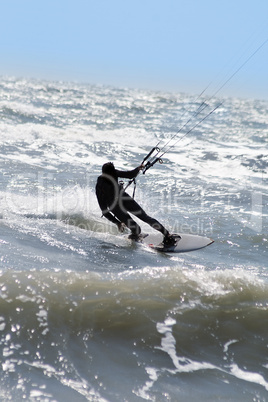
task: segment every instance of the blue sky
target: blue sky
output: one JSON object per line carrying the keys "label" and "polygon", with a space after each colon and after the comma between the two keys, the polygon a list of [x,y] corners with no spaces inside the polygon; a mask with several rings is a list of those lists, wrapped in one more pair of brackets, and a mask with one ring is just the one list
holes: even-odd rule
{"label": "blue sky", "polygon": [[[66,80],[119,86],[194,93],[199,93],[212,81],[212,92],[239,67],[268,37],[268,0],[262,0],[117,0],[8,0],[1,3],[0,46],[0,75],[41,78],[57,80]],[[262,48],[224,88],[219,94],[226,95],[268,99],[268,42]]]}

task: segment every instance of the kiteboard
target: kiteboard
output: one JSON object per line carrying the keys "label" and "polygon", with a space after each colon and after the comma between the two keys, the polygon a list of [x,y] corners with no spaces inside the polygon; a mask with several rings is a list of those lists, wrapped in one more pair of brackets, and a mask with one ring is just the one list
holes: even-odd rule
{"label": "kiteboard", "polygon": [[170,246],[166,246],[162,243],[163,239],[163,235],[159,233],[152,233],[150,234],[141,235],[138,242],[152,249],[160,252],[171,253],[181,253],[193,251],[201,249],[210,245],[215,241],[207,237],[196,235],[180,233],[171,235],[175,238],[175,244]]}

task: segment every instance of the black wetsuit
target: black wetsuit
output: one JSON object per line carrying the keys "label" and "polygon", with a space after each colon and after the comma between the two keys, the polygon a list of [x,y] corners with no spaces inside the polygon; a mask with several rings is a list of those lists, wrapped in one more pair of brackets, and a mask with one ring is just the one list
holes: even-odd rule
{"label": "black wetsuit", "polygon": [[122,222],[129,228],[134,236],[141,234],[141,228],[132,218],[128,213],[129,212],[159,231],[166,237],[169,233],[157,220],[147,215],[138,203],[130,196],[125,192],[118,182],[118,177],[132,179],[138,175],[140,169],[139,168],[129,171],[121,171],[114,169],[113,175],[103,174],[97,178],[96,193],[99,205],[105,217],[112,222],[118,225]]}

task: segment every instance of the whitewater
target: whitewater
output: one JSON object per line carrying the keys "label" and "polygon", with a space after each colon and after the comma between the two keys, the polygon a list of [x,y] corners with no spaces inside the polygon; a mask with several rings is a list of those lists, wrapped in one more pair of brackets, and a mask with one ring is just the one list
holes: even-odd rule
{"label": "whitewater", "polygon": [[[255,99],[217,98],[209,100],[212,108],[221,103],[220,107],[164,155],[162,164],[158,163],[137,178],[136,199],[148,214],[156,218],[172,232],[192,233],[213,238],[214,243],[205,249],[176,255],[155,252],[132,242],[118,232],[116,227],[102,217],[95,195],[95,184],[103,163],[111,160],[119,170],[135,169],[158,141],[168,142],[205,99],[183,93],[172,93],[74,83],[0,77],[0,348],[1,364],[0,401],[247,401],[268,401],[268,279],[267,262],[268,196],[267,183],[268,101]],[[148,225],[140,222],[144,234],[153,231]],[[186,133],[186,127],[176,138]]]}

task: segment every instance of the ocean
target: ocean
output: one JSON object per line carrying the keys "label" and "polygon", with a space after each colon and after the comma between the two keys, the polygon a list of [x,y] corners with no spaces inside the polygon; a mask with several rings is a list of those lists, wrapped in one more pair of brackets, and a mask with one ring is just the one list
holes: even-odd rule
{"label": "ocean", "polygon": [[[1,364],[0,401],[212,401],[268,401],[268,208],[267,166],[268,118],[268,101],[263,100],[213,97],[203,115],[195,115],[201,102],[209,101],[204,94],[199,98],[190,94],[162,92],[74,83],[0,77],[0,348]],[[214,244],[201,250],[179,254],[165,254],[132,243],[101,215],[95,195],[95,184],[103,163],[111,160],[119,170],[135,169],[156,143],[161,147],[168,142],[172,146],[163,157],[163,161],[137,177],[136,199],[148,214],[156,218],[172,232],[190,233],[213,238]],[[218,109],[186,134],[204,115],[219,103]],[[141,223],[143,233],[154,231],[147,224]]]}

